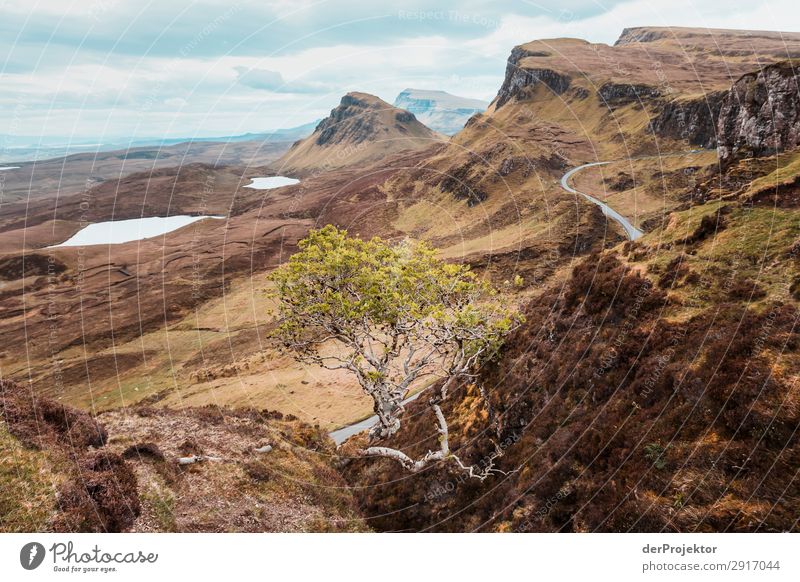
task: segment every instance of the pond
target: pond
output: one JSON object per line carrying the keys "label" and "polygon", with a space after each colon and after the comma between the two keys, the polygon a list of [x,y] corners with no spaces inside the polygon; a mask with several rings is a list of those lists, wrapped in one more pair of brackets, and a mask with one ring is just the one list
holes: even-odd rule
{"label": "pond", "polygon": [[301,180],[282,176],[273,176],[269,177],[257,177],[251,179],[252,183],[243,187],[263,190],[277,188],[285,186],[297,184]]}
{"label": "pond", "polygon": [[200,216],[178,215],[169,217],[152,217],[94,223],[87,226],[65,241],[50,248],[84,246],[106,244],[118,244],[151,238],[168,233],[195,222],[206,219],[222,219],[227,217],[221,216]]}

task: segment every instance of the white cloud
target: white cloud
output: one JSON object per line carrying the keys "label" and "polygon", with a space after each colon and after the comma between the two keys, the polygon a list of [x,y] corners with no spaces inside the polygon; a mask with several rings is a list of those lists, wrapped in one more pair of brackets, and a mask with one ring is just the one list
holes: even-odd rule
{"label": "white cloud", "polygon": [[[369,91],[391,101],[405,87],[441,89],[469,97],[491,99],[501,82],[507,56],[514,45],[541,38],[580,37],[595,42],[613,43],[624,27],[647,25],[800,30],[800,10],[795,0],[637,0],[618,2],[605,9],[592,0],[563,0],[557,3],[507,2],[403,0],[395,5],[376,3],[366,11],[354,0],[282,0],[275,2],[244,0],[233,5],[223,0],[201,0],[177,9],[171,2],[143,4],[138,0],[76,0],[64,9],[64,0],[40,0],[38,4],[13,2],[0,5],[0,28],[27,13],[29,23],[53,21],[52,29],[42,28],[40,46],[35,35],[7,50],[12,67],[2,72],[3,91],[0,95],[0,132],[65,134],[96,135],[100,132],[187,135],[218,135],[261,130],[303,123],[325,114],[349,90]],[[438,10],[425,22],[399,17],[399,8],[408,12]],[[349,28],[347,24],[382,13],[386,16]],[[257,41],[274,39],[275,43],[262,46]],[[85,18],[94,9],[95,19]]]}
{"label": "white cloud", "polygon": [[508,15],[502,17],[498,26],[488,34],[468,42],[467,45],[490,54],[507,53],[513,46],[533,40],[569,37],[586,39],[592,42],[612,44],[619,36],[622,29],[639,26],[662,26],[764,30],[779,30],[789,32],[800,32],[800,5],[794,0],[636,0],[615,5],[601,14],[582,18],[576,17],[567,11],[554,15],[549,13],[536,17]]}
{"label": "white cloud", "polygon": [[330,87],[324,83],[314,82],[307,82],[300,80],[286,81],[280,72],[268,69],[258,68],[249,68],[245,66],[237,66],[233,68],[237,73],[238,82],[250,88],[275,92],[280,93],[318,93],[327,92]]}

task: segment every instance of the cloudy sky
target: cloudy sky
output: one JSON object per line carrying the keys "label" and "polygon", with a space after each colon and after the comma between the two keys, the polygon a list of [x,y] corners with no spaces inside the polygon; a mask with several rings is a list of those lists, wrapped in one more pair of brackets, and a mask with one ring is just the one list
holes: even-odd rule
{"label": "cloudy sky", "polygon": [[513,45],[538,38],[579,37],[612,44],[624,27],[646,25],[716,27],[800,31],[800,10],[796,0],[451,0],[0,0],[1,77],[0,134],[19,136],[65,136],[109,139],[123,137],[180,137],[230,135],[299,125],[326,115],[345,91],[364,90],[390,101],[405,87],[440,89],[459,95],[491,100],[501,82],[507,56]]}

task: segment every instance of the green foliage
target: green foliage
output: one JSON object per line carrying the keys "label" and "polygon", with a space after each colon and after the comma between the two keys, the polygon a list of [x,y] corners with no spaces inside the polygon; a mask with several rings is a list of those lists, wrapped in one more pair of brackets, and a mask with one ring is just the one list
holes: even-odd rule
{"label": "green foliage", "polygon": [[495,294],[486,283],[475,276],[466,265],[449,264],[437,259],[435,250],[424,244],[403,243],[392,245],[377,237],[367,241],[347,236],[347,232],[330,225],[309,233],[308,237],[300,242],[300,251],[270,276],[276,286],[281,320],[278,335],[288,343],[301,341],[317,333],[328,334],[334,339],[348,340],[363,332],[365,323],[373,329],[387,331],[398,329],[409,333],[421,328],[473,329],[485,332],[479,339],[475,333],[464,333],[460,339],[476,342],[473,351],[489,342],[497,345],[518,319],[496,305],[479,305],[479,301],[490,299]]}
{"label": "green foliage", "polygon": [[656,469],[662,469],[666,467],[666,461],[664,457],[666,449],[658,443],[649,443],[644,448],[646,458],[651,461]]}

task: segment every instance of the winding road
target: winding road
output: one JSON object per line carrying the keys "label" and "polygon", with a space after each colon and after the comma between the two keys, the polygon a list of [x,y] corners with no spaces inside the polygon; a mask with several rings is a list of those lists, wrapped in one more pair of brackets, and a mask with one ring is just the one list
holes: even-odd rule
{"label": "winding road", "polygon": [[[573,194],[579,194],[592,203],[600,207],[604,215],[619,223],[624,229],[627,235],[630,240],[635,240],[644,235],[644,232],[636,228],[628,219],[612,208],[606,203],[586,193],[580,191],[570,186],[569,181],[572,176],[585,168],[597,166],[607,165],[619,160],[609,160],[611,161],[594,162],[581,165],[571,169],[562,176],[560,182],[561,187],[566,191]],[[688,151],[671,153],[667,153],[629,158],[627,161],[652,159],[657,159],[706,153],[714,150],[693,149]]]}
{"label": "winding road", "polygon": [[635,240],[641,237],[644,233],[633,225],[628,219],[612,208],[606,203],[588,194],[575,189],[569,185],[570,178],[576,173],[585,168],[610,164],[611,161],[595,162],[582,165],[574,168],[565,173],[562,177],[560,183],[562,188],[568,192],[581,195],[587,200],[600,207],[604,215],[619,223],[624,229],[627,235],[630,240]]}

